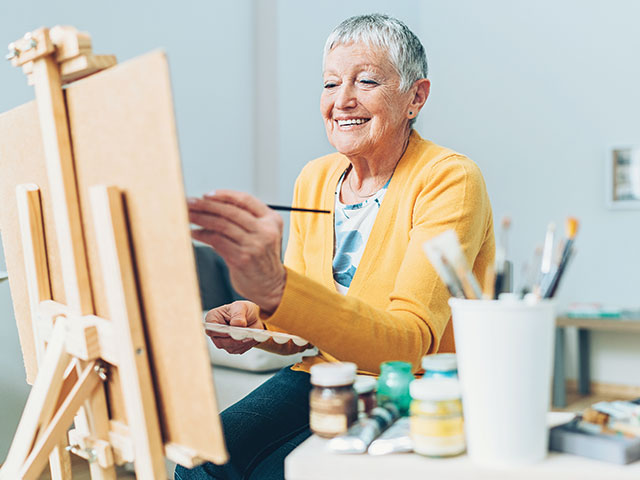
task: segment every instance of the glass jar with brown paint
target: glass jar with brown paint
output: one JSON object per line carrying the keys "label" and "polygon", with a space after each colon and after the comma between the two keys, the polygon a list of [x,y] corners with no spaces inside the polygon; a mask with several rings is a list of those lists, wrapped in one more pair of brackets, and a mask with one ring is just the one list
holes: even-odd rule
{"label": "glass jar with brown paint", "polygon": [[375,377],[366,375],[357,375],[354,385],[354,388],[358,397],[358,417],[367,417],[377,405],[375,388],[376,388],[377,381]]}
{"label": "glass jar with brown paint", "polygon": [[314,365],[311,369],[311,383],[313,387],[310,394],[310,428],[318,436],[329,438],[345,433],[349,427],[357,418],[357,395],[353,387],[356,375],[356,364],[348,362],[328,363]]}

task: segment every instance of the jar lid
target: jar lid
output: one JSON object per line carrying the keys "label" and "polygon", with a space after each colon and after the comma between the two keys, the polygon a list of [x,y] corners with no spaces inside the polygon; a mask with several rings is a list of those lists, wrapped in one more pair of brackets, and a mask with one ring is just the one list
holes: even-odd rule
{"label": "jar lid", "polygon": [[455,354],[449,353],[444,354],[438,354],[428,355],[422,358],[422,365],[423,369],[430,371],[444,372],[447,371],[457,370],[457,359]]}
{"label": "jar lid", "polygon": [[430,400],[434,401],[460,399],[461,395],[460,385],[457,379],[449,378],[426,378],[412,381],[410,385],[410,393],[412,398],[419,400]]}
{"label": "jar lid", "polygon": [[401,372],[411,372],[411,364],[407,362],[399,361],[389,361],[381,364],[381,373],[384,372],[394,371]]}
{"label": "jar lid", "polygon": [[371,376],[365,375],[357,375],[354,385],[354,390],[355,388],[357,394],[361,394],[368,393],[374,391],[377,384],[376,378]]}
{"label": "jar lid", "polygon": [[356,364],[349,362],[339,362],[335,363],[323,363],[312,366],[310,370],[311,376],[311,382],[313,385],[330,387],[337,386],[341,386],[353,384],[356,374]]}

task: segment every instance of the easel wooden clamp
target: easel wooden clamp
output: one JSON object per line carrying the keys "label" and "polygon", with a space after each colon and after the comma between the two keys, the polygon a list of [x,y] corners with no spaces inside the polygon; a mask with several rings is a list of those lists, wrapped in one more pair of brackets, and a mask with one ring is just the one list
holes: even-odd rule
{"label": "easel wooden clamp", "polygon": [[[39,369],[7,458],[0,472],[1,480],[38,479],[49,458],[53,479],[71,479],[69,451],[89,460],[92,480],[116,478],[114,464],[134,461],[137,477],[141,479],[164,478],[163,446],[146,345],[122,196],[117,187],[96,186],[91,188],[91,205],[109,308],[110,320],[95,315],[79,201],[62,85],[116,64],[115,57],[92,55],[90,36],[68,27],[55,27],[50,30],[41,28],[10,44],[8,58],[14,66],[21,66],[35,88],[57,239],[60,253],[66,304],[52,299],[39,186],[32,184],[19,185],[16,191],[30,305]],[[110,421],[103,384],[114,366],[120,377],[128,425]],[[70,447],[66,438],[67,430],[75,415],[75,429],[69,432]],[[196,463],[197,459],[194,453],[185,463]]]}

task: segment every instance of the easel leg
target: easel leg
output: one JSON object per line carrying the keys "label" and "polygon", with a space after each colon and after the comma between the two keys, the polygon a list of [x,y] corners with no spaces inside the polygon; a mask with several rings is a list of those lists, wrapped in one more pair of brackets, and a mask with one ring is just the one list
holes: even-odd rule
{"label": "easel leg", "polygon": [[64,348],[66,322],[61,318],[56,323],[37,378],[30,393],[5,463],[0,473],[0,480],[13,480],[19,478],[19,471],[28,455],[41,427],[42,413],[48,411],[57,401],[62,386],[64,374],[71,358]]}
{"label": "easel leg", "polygon": [[[35,321],[38,316],[38,309],[41,301],[51,299],[50,279],[47,262],[40,193],[38,186],[31,184],[17,185],[16,193],[27,282],[30,302],[33,332],[38,364],[41,366],[46,344],[40,338],[38,327]],[[50,456],[50,467],[52,480],[68,480],[72,479],[70,455],[66,448],[66,437],[53,451]],[[50,407],[50,411],[44,412],[41,419],[43,424],[47,423],[54,411]],[[63,391],[60,396],[65,396],[67,392]],[[51,407],[55,406],[51,401]],[[76,379],[72,379],[74,383]]]}
{"label": "easel leg", "polygon": [[71,462],[70,455],[66,449],[67,443],[66,435],[65,438],[57,445],[49,456],[50,471],[52,480],[72,480]]}
{"label": "easel leg", "polygon": [[[104,388],[99,388],[85,401],[83,406],[74,421],[76,430],[87,437],[102,440],[108,439],[109,425],[108,413]],[[89,466],[92,480],[116,480],[115,466],[113,465],[106,467],[101,465],[97,462],[89,462]]]}
{"label": "easel leg", "polygon": [[90,189],[92,207],[98,242],[98,249],[104,277],[110,316],[122,337],[119,350],[121,361],[119,367],[128,422],[134,446],[135,460],[135,470],[138,478],[162,478],[165,474],[162,441],[151,376],[134,273],[124,209],[121,192],[117,188],[96,186]]}
{"label": "easel leg", "polygon": [[96,363],[91,361],[83,370],[78,381],[56,413],[29,455],[20,471],[20,476],[16,477],[25,480],[36,480],[46,464],[47,459],[45,455],[53,449],[66,434],[66,430],[71,423],[74,415],[86,399],[96,389],[101,390],[101,381],[94,368]]}

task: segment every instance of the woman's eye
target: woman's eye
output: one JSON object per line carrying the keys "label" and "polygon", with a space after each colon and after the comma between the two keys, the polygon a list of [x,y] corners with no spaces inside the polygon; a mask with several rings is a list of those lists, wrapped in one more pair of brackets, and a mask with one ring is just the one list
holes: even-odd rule
{"label": "woman's eye", "polygon": [[327,82],[329,83],[325,83],[324,86],[325,89],[330,89],[335,87],[336,85],[335,83]]}
{"label": "woman's eye", "polygon": [[364,79],[360,80],[360,83],[368,85],[378,85],[378,83],[376,81],[367,79]]}

